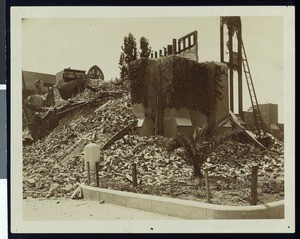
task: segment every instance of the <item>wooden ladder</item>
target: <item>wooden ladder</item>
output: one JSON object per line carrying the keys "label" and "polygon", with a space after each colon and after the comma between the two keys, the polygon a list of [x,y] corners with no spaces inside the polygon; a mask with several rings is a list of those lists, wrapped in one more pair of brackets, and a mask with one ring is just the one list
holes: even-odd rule
{"label": "wooden ladder", "polygon": [[264,123],[262,119],[256,94],[255,91],[251,73],[250,71],[249,64],[247,58],[246,53],[243,42],[242,43],[242,59],[243,67],[247,84],[251,101],[253,111],[255,122],[258,132],[259,138],[260,138],[265,135],[265,131],[263,123]]}

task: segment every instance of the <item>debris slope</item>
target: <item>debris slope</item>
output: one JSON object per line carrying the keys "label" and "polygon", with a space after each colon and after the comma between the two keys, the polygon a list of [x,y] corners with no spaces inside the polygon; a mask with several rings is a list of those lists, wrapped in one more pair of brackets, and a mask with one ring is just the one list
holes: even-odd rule
{"label": "debris slope", "polygon": [[[95,143],[102,147],[108,139],[135,120],[131,110],[131,103],[128,86],[106,83],[105,89],[124,90],[123,96],[117,99],[105,98],[100,102],[86,106],[69,113],[59,121],[59,125],[43,139],[37,141],[30,145],[23,145],[23,197],[48,198],[70,198],[80,183],[87,183],[87,173],[84,169],[84,161],[83,148],[89,143]],[[138,137],[132,129],[128,134],[113,143],[105,150],[101,150],[100,161],[100,170],[99,175],[101,187],[164,196],[203,201],[205,200],[205,191],[204,180],[199,180],[193,177],[193,167],[187,164],[185,149],[174,140],[160,136]],[[226,142],[212,152],[204,166],[209,169],[212,202],[220,204],[240,205],[249,204],[249,199],[251,179],[251,166],[253,162],[259,165],[258,189],[259,203],[263,203],[280,199],[284,197],[284,144],[272,137],[272,144],[267,149],[263,150],[252,145],[231,140]],[[132,187],[131,178],[132,163],[137,163],[138,181],[138,187]],[[77,95],[74,101],[91,99],[96,94],[87,90],[81,94]],[[95,175],[92,171],[90,184],[95,185]]]}

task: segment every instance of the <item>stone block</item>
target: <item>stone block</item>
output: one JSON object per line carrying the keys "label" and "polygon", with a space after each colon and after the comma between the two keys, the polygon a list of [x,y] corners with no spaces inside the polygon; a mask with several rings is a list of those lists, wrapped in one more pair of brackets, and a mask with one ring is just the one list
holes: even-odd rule
{"label": "stone block", "polygon": [[177,125],[176,121],[174,117],[170,118],[164,118],[164,136],[167,137],[176,137],[177,131]]}
{"label": "stone block", "polygon": [[129,201],[130,199],[131,201],[131,198],[125,195],[117,194],[114,197],[114,204],[122,206],[125,206],[126,207]]}
{"label": "stone block", "polygon": [[168,201],[156,200],[151,200],[152,212],[160,214],[172,216],[172,212],[169,212],[168,207],[169,202]]}
{"label": "stone block", "polygon": [[149,118],[145,118],[143,122],[143,124],[139,131],[139,135],[142,136],[147,136],[151,135],[152,130],[155,122],[153,122],[155,121]]}
{"label": "stone block", "polygon": [[55,195],[58,191],[60,186],[58,183],[55,183],[51,185],[50,192],[51,195]]}
{"label": "stone block", "polygon": [[90,189],[94,187],[82,187],[81,189],[82,191],[83,196],[84,194],[84,199],[89,200],[95,201],[99,201],[100,199],[100,194],[98,190],[92,190]]}
{"label": "stone block", "polygon": [[103,189],[100,193],[99,198],[107,203],[112,203],[113,205],[114,201],[114,194],[108,193],[110,192],[104,192]]}
{"label": "stone block", "polygon": [[220,219],[227,219],[227,210],[209,208],[207,208],[206,211],[206,218],[207,220]]}
{"label": "stone block", "polygon": [[137,196],[130,197],[130,198],[127,203],[127,206],[131,208],[135,208],[141,210],[147,211],[151,211],[152,209],[152,207],[151,200],[139,197],[136,195]]}
{"label": "stone block", "polygon": [[182,204],[183,203],[169,203],[168,208],[168,215],[173,215],[171,216],[178,217],[188,219],[206,219],[206,209],[195,206]]}

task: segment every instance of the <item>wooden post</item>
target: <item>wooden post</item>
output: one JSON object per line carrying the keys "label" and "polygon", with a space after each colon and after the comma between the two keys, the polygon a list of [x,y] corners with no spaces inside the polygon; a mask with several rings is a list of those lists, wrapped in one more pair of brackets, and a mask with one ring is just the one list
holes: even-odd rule
{"label": "wooden post", "polygon": [[209,170],[205,169],[205,181],[206,193],[206,197],[207,203],[210,203],[210,193],[209,184],[208,171]]}
{"label": "wooden post", "polygon": [[179,54],[180,53],[182,52],[181,43],[181,39],[178,39],[178,47],[177,45],[178,48],[177,50]]}
{"label": "wooden post", "polygon": [[90,162],[87,162],[87,166],[88,178],[88,185],[90,185],[90,180],[91,182],[90,177]]}
{"label": "wooden post", "polygon": [[220,59],[221,63],[224,63],[224,34],[223,36],[224,32],[224,26],[222,17],[220,17]]}
{"label": "wooden post", "polygon": [[253,165],[252,168],[252,175],[251,188],[251,192],[250,205],[256,205],[257,203],[257,189],[258,173],[258,167],[257,165]]}
{"label": "wooden post", "polygon": [[176,55],[177,53],[177,49],[175,48],[177,48],[176,44],[177,40],[175,39],[173,39],[173,46],[172,53]]}
{"label": "wooden post", "polygon": [[167,54],[170,55],[171,55],[173,50],[173,46],[172,45],[168,45],[167,48]]}
{"label": "wooden post", "polygon": [[95,162],[95,166],[96,170],[95,173],[96,171],[96,184],[98,188],[99,186],[99,172],[98,174],[99,170],[99,162]]}
{"label": "wooden post", "polygon": [[243,82],[242,77],[243,73],[242,68],[243,61],[242,50],[242,33],[241,20],[242,19],[238,18],[238,29],[237,33],[238,47],[238,70],[237,68],[238,74],[238,112],[241,118],[244,120],[243,109],[243,88],[242,84]]}
{"label": "wooden post", "polygon": [[132,166],[132,177],[133,187],[137,187],[137,174],[136,163],[133,163]]}
{"label": "wooden post", "polygon": [[233,79],[234,75],[233,56],[233,32],[232,19],[230,19],[230,22],[228,28],[229,46],[229,74],[230,86],[229,84],[230,90],[230,109],[232,112],[236,112],[234,110],[234,92]]}
{"label": "wooden post", "polygon": [[198,50],[197,34],[197,32],[196,30],[194,36],[193,34],[194,38],[194,42],[196,54],[196,61],[198,62],[199,61]]}

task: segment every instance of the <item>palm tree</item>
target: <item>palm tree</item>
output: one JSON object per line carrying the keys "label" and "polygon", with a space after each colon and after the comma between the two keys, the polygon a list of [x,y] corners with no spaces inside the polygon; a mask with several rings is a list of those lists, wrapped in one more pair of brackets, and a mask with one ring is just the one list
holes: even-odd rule
{"label": "palm tree", "polygon": [[201,128],[197,128],[194,133],[193,137],[189,137],[182,135],[178,132],[179,139],[182,143],[187,153],[187,163],[193,166],[194,175],[197,177],[203,177],[201,170],[204,163],[212,152],[232,136],[237,134],[243,131],[243,129],[238,127],[232,127],[228,129],[223,128],[220,124],[216,123],[212,125],[206,124]]}

